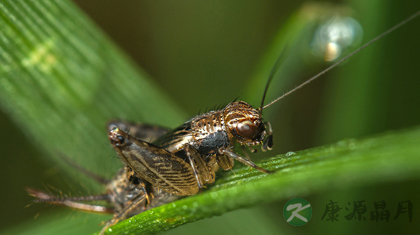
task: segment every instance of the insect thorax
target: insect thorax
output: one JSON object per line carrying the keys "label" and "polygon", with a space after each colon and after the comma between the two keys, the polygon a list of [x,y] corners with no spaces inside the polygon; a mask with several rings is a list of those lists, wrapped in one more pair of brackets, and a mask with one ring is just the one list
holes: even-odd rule
{"label": "insect thorax", "polygon": [[[236,101],[228,104],[224,109],[208,112],[197,116],[188,121],[181,126],[168,133],[164,136],[157,140],[156,144],[161,147],[184,158],[183,150],[187,144],[193,147],[202,155],[207,156],[217,154],[217,150],[223,147],[227,148],[233,146],[234,142],[239,142],[240,144],[253,145],[259,144],[266,135],[259,111],[247,103],[242,101]],[[237,133],[237,126],[245,121],[255,124],[256,134],[251,138],[246,138]]]}
{"label": "insect thorax", "polygon": [[189,145],[197,150],[201,155],[206,156],[213,155],[218,148],[230,145],[230,140],[224,124],[223,113],[223,109],[202,114],[195,117],[185,123],[181,126],[173,130],[157,140],[155,144],[185,159],[185,155],[184,151],[186,146]]}
{"label": "insect thorax", "polygon": [[191,131],[193,139],[192,146],[197,149],[199,153],[205,156],[216,154],[217,149],[230,146],[232,143],[232,139],[230,138],[224,122],[223,110],[219,110],[215,111],[212,111],[196,117],[191,120]]}

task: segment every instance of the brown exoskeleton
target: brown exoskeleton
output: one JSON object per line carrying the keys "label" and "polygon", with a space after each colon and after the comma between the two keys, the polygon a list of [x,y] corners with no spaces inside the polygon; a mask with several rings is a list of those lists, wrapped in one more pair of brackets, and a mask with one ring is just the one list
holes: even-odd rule
{"label": "brown exoskeleton", "polygon": [[[193,118],[177,128],[163,135],[152,143],[144,141],[129,133],[130,129],[140,129],[141,124],[133,124],[115,121],[109,125],[109,138],[113,147],[131,172],[133,177],[163,191],[158,194],[158,205],[162,202],[161,195],[166,194],[175,196],[184,196],[196,194],[206,184],[214,183],[215,173],[220,167],[227,171],[233,167],[233,160],[237,160],[251,167],[266,173],[270,172],[234,152],[233,147],[236,142],[245,146],[262,145],[263,150],[272,148],[272,134],[269,122],[263,122],[260,109],[256,109],[247,103],[242,101],[230,102],[224,109],[206,113]],[[143,208],[145,204],[145,197],[150,198],[151,204],[155,203],[156,197],[154,193],[148,191],[144,185],[138,185],[134,187],[143,196],[133,200],[104,227],[109,226],[130,215],[132,211],[138,210],[140,204]],[[120,183],[116,183],[111,188],[119,187]],[[155,128],[160,131],[163,128]],[[153,196],[149,197],[150,192]]]}
{"label": "brown exoskeleton", "polygon": [[[38,190],[28,189],[29,193],[38,198],[37,202],[45,202],[62,205],[81,210],[106,213],[114,213],[114,218],[108,222],[102,231],[121,220],[146,210],[177,199],[183,196],[196,194],[206,184],[214,183],[215,173],[219,167],[228,170],[232,168],[234,159],[268,174],[269,171],[258,166],[251,161],[235,153],[232,149],[235,142],[248,146],[261,145],[264,150],[272,148],[272,137],[270,124],[262,121],[260,109],[255,109],[245,102],[237,101],[229,104],[223,109],[203,114],[193,118],[174,130],[168,131],[164,128],[118,121],[111,122],[109,126],[109,138],[112,145],[126,166],[120,170],[114,178],[108,182],[98,176],[92,176],[107,185],[106,193],[102,195],[84,197],[62,198],[57,198]],[[102,206],[84,204],[76,201],[93,201],[96,200],[107,200],[114,206],[110,208]],[[147,143],[145,139],[153,140]],[[87,172],[78,166],[79,170]]]}
{"label": "brown exoskeleton", "polygon": [[[263,97],[260,108],[254,108],[248,103],[241,101],[235,101],[230,103],[222,109],[198,115],[172,131],[163,128],[118,121],[111,122],[109,126],[109,140],[119,156],[125,165],[111,181],[104,180],[97,176],[91,175],[107,185],[105,194],[96,196],[65,198],[57,198],[37,190],[29,189],[28,191],[34,196],[38,198],[37,202],[45,202],[63,205],[82,210],[107,213],[113,213],[114,217],[105,226],[100,233],[102,233],[110,226],[121,220],[146,210],[175,200],[181,197],[198,193],[199,189],[215,181],[215,172],[220,168],[227,170],[232,168],[235,160],[265,173],[269,173],[271,171],[260,167],[246,158],[241,156],[233,151],[235,142],[244,147],[261,145],[263,150],[271,149],[273,144],[272,130],[269,122],[264,122],[262,118],[262,111],[274,103],[317,78],[381,37],[389,33],[420,14],[418,12],[409,18],[361,47],[317,75],[309,79],[294,89],[264,106],[264,99],[269,83],[273,76],[273,71],[270,76]],[[92,201],[94,200],[104,200],[111,203],[112,207],[99,206],[79,203],[78,201]],[[84,169],[80,170],[86,173]]]}
{"label": "brown exoskeleton", "polygon": [[173,194],[182,196],[195,194],[206,184],[213,183],[215,179],[215,171],[219,166],[225,170],[232,169],[234,159],[261,171],[265,173],[270,172],[258,166],[249,160],[237,154],[232,150],[235,142],[247,146],[260,145],[264,142],[263,149],[270,149],[272,145],[272,137],[271,130],[266,130],[266,126],[270,126],[270,123],[264,123],[261,117],[261,112],[245,102],[237,101],[228,104],[224,109],[206,113],[193,118],[182,125],[157,139],[153,144],[138,139],[117,127],[118,123],[110,125],[109,139],[122,160],[142,178],[163,190]]}

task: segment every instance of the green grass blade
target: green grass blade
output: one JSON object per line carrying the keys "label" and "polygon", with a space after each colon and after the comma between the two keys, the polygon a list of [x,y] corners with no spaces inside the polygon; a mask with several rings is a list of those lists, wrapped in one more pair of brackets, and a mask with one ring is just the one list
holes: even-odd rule
{"label": "green grass blade", "polygon": [[[115,154],[102,146],[108,145],[106,123],[113,118],[118,118],[172,126],[183,121],[185,117],[184,113],[163,94],[143,71],[132,64],[85,15],[69,1],[0,1],[0,24],[3,28],[0,32],[0,106],[20,127],[39,149],[50,154],[45,154],[46,159],[57,158],[58,153],[62,153],[73,159],[80,165],[87,166],[93,171],[106,176],[111,176],[120,165],[118,159],[114,158],[109,161],[102,161],[106,157],[110,158]],[[62,170],[69,169],[62,164]]]}
{"label": "green grass blade", "polygon": [[277,170],[274,175],[267,175],[245,167],[235,170],[215,182],[216,186],[201,194],[180,200],[143,213],[120,223],[112,228],[113,234],[145,234],[164,230],[211,216],[220,215],[229,211],[258,204],[293,198],[297,195],[304,196],[323,192],[334,186],[335,190],[361,187],[369,185],[377,185],[389,182],[400,182],[406,180],[420,179],[420,128],[412,130],[386,134],[381,136],[360,140],[345,140],[336,144],[302,151],[295,153],[290,156],[282,155],[263,161],[260,165],[268,169]]}
{"label": "green grass blade", "polygon": [[[226,172],[224,176],[218,179],[213,187],[200,194],[182,199],[142,213],[119,223],[111,228],[111,234],[146,234],[166,230],[183,224],[218,215],[237,209],[280,200],[285,200],[299,196],[304,197],[325,192],[332,188],[336,191],[341,190],[355,189],[392,182],[400,183],[406,181],[420,180],[420,131],[420,127],[415,129],[392,133],[387,133],[376,137],[359,140],[344,140],[335,144],[284,155],[280,155],[260,163],[263,167],[278,171],[274,174],[267,175],[245,167],[241,167],[231,172]],[[42,231],[48,235],[51,221],[46,224],[41,223],[34,226],[35,231]],[[319,220],[321,214],[314,214],[313,220]],[[313,205],[318,207],[317,212],[324,208],[318,205]],[[58,223],[67,223],[61,218]],[[9,231],[18,231],[17,227]]]}
{"label": "green grass blade", "polygon": [[[393,84],[385,81],[388,72],[383,69],[380,58],[385,57],[390,51],[383,49],[384,41],[373,44],[363,52],[363,56],[355,56],[350,63],[346,64],[340,71],[335,71],[340,79],[332,80],[326,90],[325,103],[321,119],[325,125],[320,126],[318,134],[318,142],[332,142],[350,136],[356,137],[366,135],[371,132],[376,130],[386,129],[386,120],[378,118],[387,115],[387,110],[380,104],[392,95],[377,92],[377,87],[380,83],[381,89],[391,92]],[[357,1],[352,2],[352,6],[356,9],[358,13],[365,17],[361,17],[360,22],[364,29],[364,35],[365,41],[370,40],[384,31],[390,23],[386,22],[387,14],[382,11],[374,11],[379,8],[390,9],[392,4],[391,1],[378,1],[374,0],[369,2]],[[357,95],[354,95],[354,90],[357,90]],[[348,123],[343,126],[342,123]]]}

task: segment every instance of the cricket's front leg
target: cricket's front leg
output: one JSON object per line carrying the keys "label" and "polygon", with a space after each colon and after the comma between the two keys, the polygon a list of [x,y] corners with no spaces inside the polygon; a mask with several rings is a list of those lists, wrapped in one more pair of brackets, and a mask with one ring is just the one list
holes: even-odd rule
{"label": "cricket's front leg", "polygon": [[267,150],[272,150],[273,146],[273,134],[271,124],[270,122],[265,122],[264,124],[266,128],[267,133],[267,137],[264,141],[262,146],[261,147],[262,151],[265,152]]}
{"label": "cricket's front leg", "polygon": [[210,184],[214,182],[215,180],[215,171],[211,168],[213,167],[208,166],[204,159],[204,157],[200,155],[200,154],[194,147],[187,144],[184,148],[184,150],[187,156],[197,181],[198,187],[201,188],[205,187],[204,184]]}
{"label": "cricket's front leg", "polygon": [[253,162],[237,154],[231,150],[229,149],[221,148],[217,151],[220,155],[224,155],[230,158],[238,161],[255,169],[260,171],[264,173],[275,173],[272,171],[270,171],[261,167],[260,167]]}

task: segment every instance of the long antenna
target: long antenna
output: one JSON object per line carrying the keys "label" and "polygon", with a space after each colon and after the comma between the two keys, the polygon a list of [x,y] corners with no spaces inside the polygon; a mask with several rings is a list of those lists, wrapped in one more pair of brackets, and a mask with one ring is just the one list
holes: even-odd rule
{"label": "long antenna", "polygon": [[274,76],[279,69],[279,68],[281,61],[282,58],[285,53],[285,51],[287,47],[287,44],[283,49],[276,61],[270,73],[269,78],[266,84],[262,99],[260,109],[260,113],[262,116],[262,112],[265,99],[269,85]]}
{"label": "long antenna", "polygon": [[343,58],[329,67],[324,70],[311,78],[307,80],[298,86],[279,97],[268,104],[262,107],[262,109],[264,109],[270,106],[279,100],[285,97],[306,85],[319,77],[332,69],[363,49],[383,37],[395,30],[401,27],[412,20],[420,15],[420,11],[417,12],[401,22],[383,33],[378,36],[365,44],[359,48]]}

